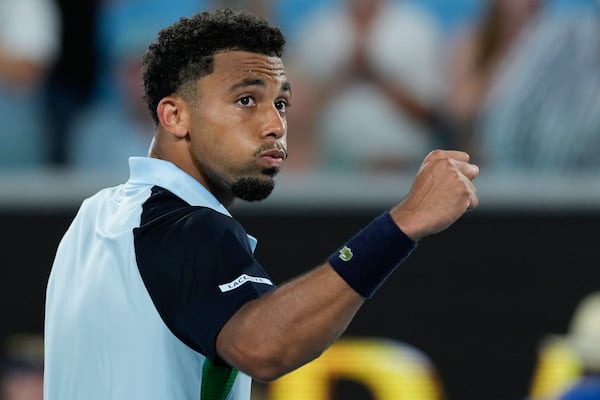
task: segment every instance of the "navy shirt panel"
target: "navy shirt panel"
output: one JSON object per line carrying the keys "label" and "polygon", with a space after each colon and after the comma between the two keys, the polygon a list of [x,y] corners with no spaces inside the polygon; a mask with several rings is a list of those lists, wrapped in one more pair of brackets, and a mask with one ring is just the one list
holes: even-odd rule
{"label": "navy shirt panel", "polygon": [[[267,273],[254,257],[246,233],[240,224],[232,218],[207,207],[192,206],[163,188],[153,187],[151,196],[144,204],[139,228],[134,229],[135,254],[141,276],[152,300],[164,322],[177,337],[189,346],[213,361],[219,362],[215,344],[218,333],[229,318],[244,304],[263,295],[274,288]],[[236,281],[240,284],[224,286]],[[239,279],[247,276],[251,279]]]}

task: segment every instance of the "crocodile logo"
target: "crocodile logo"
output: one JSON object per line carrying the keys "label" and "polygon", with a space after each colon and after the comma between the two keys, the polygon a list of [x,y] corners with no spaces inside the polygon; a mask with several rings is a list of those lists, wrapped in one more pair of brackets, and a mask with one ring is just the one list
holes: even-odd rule
{"label": "crocodile logo", "polygon": [[349,261],[352,259],[353,255],[352,251],[349,247],[345,246],[343,248],[339,250],[339,258],[343,261]]}

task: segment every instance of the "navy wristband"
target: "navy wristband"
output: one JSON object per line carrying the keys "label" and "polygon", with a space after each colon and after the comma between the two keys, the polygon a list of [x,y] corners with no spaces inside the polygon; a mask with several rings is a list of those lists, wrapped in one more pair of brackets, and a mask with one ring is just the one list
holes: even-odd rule
{"label": "navy wristband", "polygon": [[399,229],[392,219],[388,211],[376,218],[329,257],[329,263],[334,269],[357,293],[366,298],[370,298],[402,261],[409,256],[416,246],[415,242]]}

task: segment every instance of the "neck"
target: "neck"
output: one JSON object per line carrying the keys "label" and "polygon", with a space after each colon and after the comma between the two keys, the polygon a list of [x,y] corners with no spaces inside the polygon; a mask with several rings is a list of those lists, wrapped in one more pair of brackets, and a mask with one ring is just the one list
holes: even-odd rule
{"label": "neck", "polygon": [[229,187],[229,183],[222,180],[217,177],[213,178],[202,172],[204,170],[199,162],[190,157],[187,148],[183,149],[176,148],[184,145],[183,140],[178,143],[163,143],[163,141],[168,139],[160,139],[166,135],[157,134],[152,141],[149,152],[149,157],[168,161],[172,163],[192,177],[202,185],[210,192],[228,209],[233,205],[234,198]]}

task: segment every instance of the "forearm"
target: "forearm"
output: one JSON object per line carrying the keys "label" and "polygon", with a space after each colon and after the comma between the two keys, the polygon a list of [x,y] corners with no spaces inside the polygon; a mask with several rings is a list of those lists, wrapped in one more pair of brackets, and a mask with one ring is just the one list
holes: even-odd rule
{"label": "forearm", "polygon": [[285,284],[263,297],[247,304],[238,311],[223,328],[217,339],[217,349],[221,357],[230,364],[259,380],[266,381],[274,379],[301,366],[317,357],[342,334],[364,301],[329,265],[325,264]]}
{"label": "forearm", "polygon": [[469,209],[477,206],[478,201],[472,181],[478,173],[478,167],[469,163],[469,155],[462,152],[436,150],[426,157],[405,200],[373,220],[330,256],[327,263],[293,280],[258,299],[251,301],[239,309],[222,328],[216,342],[218,354],[230,365],[247,373],[256,379],[266,381],[274,379],[301,366],[317,357],[342,334],[366,298],[370,298],[404,259],[408,257],[420,239],[445,229]]}
{"label": "forearm", "polygon": [[361,230],[329,257],[328,263],[290,282],[260,299],[251,302],[244,306],[226,323],[217,340],[217,351],[226,361],[256,378],[263,380],[273,379],[294,369],[317,357],[342,334],[364,300],[371,297],[395,269],[414,249],[415,243],[400,230],[389,214],[385,212]]}

